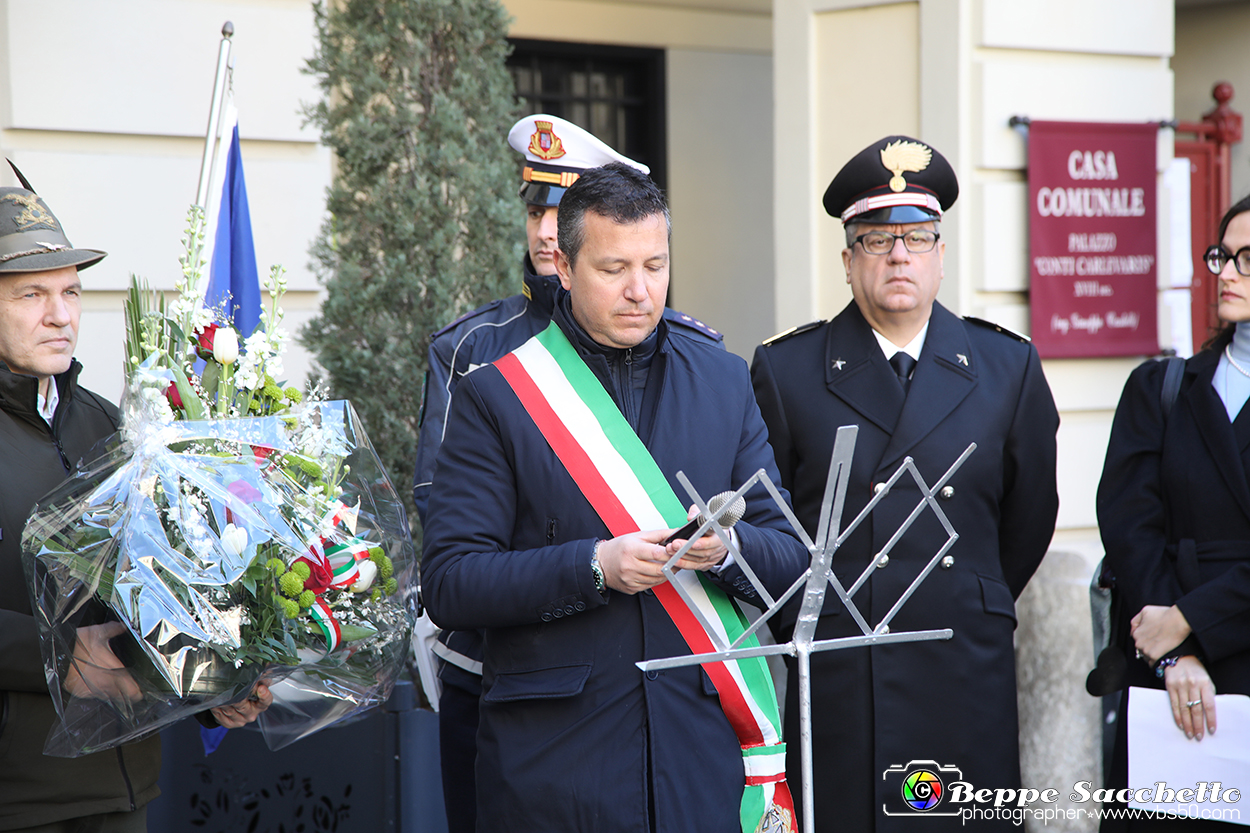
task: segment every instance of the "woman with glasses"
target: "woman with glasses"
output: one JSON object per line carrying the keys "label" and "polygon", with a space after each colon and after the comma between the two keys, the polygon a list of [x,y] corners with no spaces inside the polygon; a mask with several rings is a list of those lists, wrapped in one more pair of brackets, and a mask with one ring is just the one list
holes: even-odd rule
{"label": "woman with glasses", "polygon": [[[1165,392],[1168,362],[1148,361],[1131,374],[1117,408],[1097,500],[1098,517],[1108,565],[1114,574],[1126,621],[1127,686],[1166,688],[1176,729],[1196,741],[1217,730],[1216,692],[1250,694],[1250,407],[1244,407],[1250,396],[1250,200],[1249,196],[1231,207],[1220,222],[1218,243],[1206,251],[1206,266],[1219,280],[1218,315],[1227,325],[1197,355],[1186,361],[1170,392]],[[1115,788],[1128,786],[1126,754],[1127,688],[1110,779]],[[1193,819],[1152,820],[1151,829],[1167,824],[1193,830]],[[1137,829],[1143,820],[1124,827],[1104,820],[1103,829]]]}

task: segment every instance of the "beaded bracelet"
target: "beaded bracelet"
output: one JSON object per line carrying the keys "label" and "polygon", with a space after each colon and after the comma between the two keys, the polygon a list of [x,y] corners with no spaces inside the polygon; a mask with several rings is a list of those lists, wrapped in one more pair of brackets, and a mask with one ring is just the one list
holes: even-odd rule
{"label": "beaded bracelet", "polygon": [[1176,665],[1176,664],[1180,658],[1179,656],[1167,656],[1159,660],[1155,667],[1155,673],[1158,678],[1162,679],[1164,676],[1166,668]]}

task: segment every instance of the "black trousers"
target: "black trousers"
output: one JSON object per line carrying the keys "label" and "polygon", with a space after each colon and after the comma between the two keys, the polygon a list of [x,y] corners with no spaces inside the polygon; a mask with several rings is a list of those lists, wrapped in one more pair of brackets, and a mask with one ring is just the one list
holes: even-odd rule
{"label": "black trousers", "polygon": [[479,695],[453,685],[444,684],[439,701],[439,729],[442,784],[449,833],[474,833],[476,824],[476,797],[475,778],[476,736],[479,719]]}

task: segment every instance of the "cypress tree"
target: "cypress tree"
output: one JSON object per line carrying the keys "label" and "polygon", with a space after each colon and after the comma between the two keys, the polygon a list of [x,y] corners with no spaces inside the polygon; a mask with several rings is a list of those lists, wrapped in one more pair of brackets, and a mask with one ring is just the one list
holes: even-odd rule
{"label": "cypress tree", "polygon": [[327,294],[319,314],[302,329],[301,340],[316,356],[331,396],[352,400],[412,519],[411,484],[430,333],[483,302],[517,292],[524,216],[514,191],[518,167],[505,138],[519,111],[513,82],[506,68],[508,16],[498,0],[337,0],[314,4],[319,47],[305,70],[317,77],[324,98],[304,111],[334,153],[335,175],[327,197],[328,218],[312,248],[313,267]]}

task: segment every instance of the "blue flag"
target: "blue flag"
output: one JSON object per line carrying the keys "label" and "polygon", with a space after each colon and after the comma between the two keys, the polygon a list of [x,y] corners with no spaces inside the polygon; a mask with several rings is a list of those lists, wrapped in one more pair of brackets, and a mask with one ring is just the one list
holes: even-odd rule
{"label": "blue flag", "polygon": [[244,339],[254,331],[259,321],[261,309],[260,288],[240,148],[239,131],[235,123],[225,163],[222,190],[216,225],[205,304],[210,308],[224,308],[235,328]]}
{"label": "blue flag", "polygon": [[228,728],[219,726],[214,728],[210,728],[202,726],[200,728],[201,739],[205,756],[212,754],[218,747],[228,732]]}

